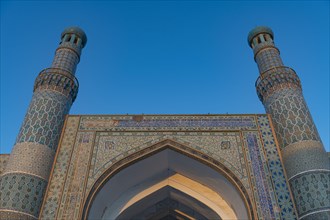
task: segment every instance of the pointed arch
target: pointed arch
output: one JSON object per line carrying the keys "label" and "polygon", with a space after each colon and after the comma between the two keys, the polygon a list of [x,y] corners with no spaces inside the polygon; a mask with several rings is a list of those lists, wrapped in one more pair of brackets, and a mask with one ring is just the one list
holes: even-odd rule
{"label": "pointed arch", "polygon": [[206,205],[193,197],[189,194],[183,192],[170,186],[165,186],[158,190],[149,194],[148,196],[144,197],[121,212],[116,219],[118,220],[137,219],[144,219],[146,216],[150,219],[160,219],[166,215],[182,215],[191,219],[205,220],[210,219],[222,219],[216,212]]}
{"label": "pointed arch", "polygon": [[170,150],[177,153],[178,155],[182,155],[207,167],[215,172],[220,176],[227,180],[236,191],[238,192],[239,196],[243,202],[249,219],[252,219],[254,215],[254,211],[251,200],[249,196],[247,191],[237,176],[232,172],[221,162],[204,153],[190,147],[186,145],[170,139],[166,139],[157,143],[147,147],[142,150],[129,155],[115,163],[102,174],[97,180],[92,187],[84,203],[82,219],[87,219],[92,205],[96,197],[101,190],[110,180],[123,171],[133,165],[138,163],[159,153],[166,150]]}

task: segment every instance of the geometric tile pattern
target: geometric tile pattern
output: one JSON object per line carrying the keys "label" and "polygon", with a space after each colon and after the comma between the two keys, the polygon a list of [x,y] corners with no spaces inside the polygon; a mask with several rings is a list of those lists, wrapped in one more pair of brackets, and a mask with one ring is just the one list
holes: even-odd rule
{"label": "geometric tile pattern", "polygon": [[9,173],[0,177],[0,199],[1,209],[9,210],[13,210],[26,213],[33,216],[38,216],[40,209],[45,190],[47,185],[47,181],[38,177],[26,174],[18,173]]}
{"label": "geometric tile pattern", "polygon": [[79,123],[79,117],[71,116],[66,119],[66,125],[64,128],[64,134],[62,139],[58,150],[57,159],[54,165],[52,176],[50,179],[48,189],[44,198],[42,211],[40,215],[40,219],[46,219],[51,220],[56,219],[55,215],[60,205],[60,202],[63,191],[62,190],[68,170],[70,163],[72,152],[77,130]]}
{"label": "geometric tile pattern", "polygon": [[10,211],[6,210],[4,211],[0,210],[0,220],[24,220],[22,219],[27,220],[36,220],[37,218],[33,216],[27,215],[26,213],[22,213],[14,211]]}
{"label": "geometric tile pattern", "polygon": [[[33,92],[33,96],[19,133],[17,137],[13,152],[6,170],[1,179],[1,210],[6,213],[5,209],[15,210],[27,215],[38,217],[51,168],[62,130],[64,124],[64,120],[69,111],[72,104],[76,97],[78,90],[78,82],[74,75],[75,70],[79,60],[82,47],[82,40],[74,35],[75,31],[79,33],[84,37],[86,43],[86,35],[78,28],[68,28],[64,33],[66,41],[69,37],[71,42],[61,42],[56,51],[53,64],[53,68],[49,68],[41,71],[35,81]],[[66,31],[73,32],[72,36],[66,35]],[[11,215],[9,210],[6,216]]]}
{"label": "geometric tile pattern", "polygon": [[277,67],[273,67],[265,72],[261,73],[261,74],[257,79],[255,84],[257,92],[257,94],[261,102],[265,105],[265,100],[271,95],[281,89],[294,88],[302,90],[301,89],[301,83],[299,78],[295,72],[294,70],[289,67],[283,66],[275,66]]}
{"label": "geometric tile pattern", "polygon": [[149,146],[154,142],[158,142],[162,140],[163,134],[157,132],[156,134],[153,132],[148,135],[148,133],[136,133],[133,135],[122,133],[98,132],[96,135],[94,151],[93,152],[91,162],[91,166],[92,168],[89,173],[89,177],[88,186],[92,185],[95,180],[108,168],[114,163],[127,156],[127,152],[131,153],[135,152],[139,149],[143,149],[145,146]]}
{"label": "geometric tile pattern", "polygon": [[271,173],[271,177],[274,184],[274,191],[276,195],[282,219],[296,219],[297,217],[294,206],[293,201],[291,197],[287,181],[284,173],[284,169],[281,162],[278,149],[277,149],[274,138],[272,134],[272,130],[268,120],[267,116],[258,116],[258,122],[263,141],[264,149],[268,163],[269,169]]}
{"label": "geometric tile pattern", "polygon": [[302,218],[300,219],[305,220],[329,220],[330,218],[330,210],[323,212],[317,212],[309,215]]}
{"label": "geometric tile pattern", "polygon": [[[256,82],[256,87],[258,96],[265,108],[267,113],[270,114],[274,124],[274,128],[278,142],[286,167],[291,189],[295,199],[295,204],[297,208],[297,214],[300,219],[321,218],[326,218],[328,215],[325,210],[329,208],[329,188],[330,176],[324,173],[329,167],[323,146],[316,128],[302,93],[301,84],[299,77],[291,68],[283,66],[278,50],[271,40],[265,44],[261,43],[253,48],[256,61],[260,71],[260,75]],[[273,34],[268,29],[268,36]],[[280,195],[279,200],[280,202],[284,195]],[[255,37],[253,42],[258,41]]]}
{"label": "geometric tile pattern", "polygon": [[184,144],[202,152],[208,155],[212,155],[212,157],[223,164],[235,174],[242,182],[247,184],[245,187],[249,188],[247,182],[249,180],[246,179],[247,175],[246,165],[244,159],[243,144],[239,132],[217,132],[215,133],[203,133],[198,135],[193,133],[177,134],[174,135],[178,141],[184,143]]}
{"label": "geometric tile pattern", "polygon": [[0,197],[2,198],[1,210],[15,210],[33,216],[38,217],[47,183],[48,177],[64,122],[65,115],[69,112],[72,102],[71,98],[64,95],[58,92],[43,88],[34,91],[33,97],[16,141],[12,157],[13,157],[1,179],[1,191],[4,196]]}
{"label": "geometric tile pattern", "polygon": [[264,101],[264,105],[266,109],[267,113],[271,114],[273,121],[280,148],[284,148],[290,144],[301,141],[306,140],[311,140],[320,141],[320,139],[316,128],[304,99],[300,89],[286,88],[288,89],[282,89],[271,95]]}
{"label": "geometric tile pattern", "polygon": [[330,165],[322,143],[318,141],[310,140],[304,140],[306,141],[297,142],[286,147],[286,148],[282,149],[281,153],[285,167],[287,178],[290,179],[294,176],[300,173],[310,170],[319,170],[321,169],[330,170]]}
{"label": "geometric tile pattern", "polygon": [[88,214],[89,205],[92,200],[94,191],[102,187],[102,182],[115,175],[119,171],[123,168],[127,167],[134,161],[139,160],[148,156],[161,151],[165,149],[170,149],[183,154],[192,158],[202,163],[207,164],[212,168],[226,176],[231,183],[239,189],[242,197],[246,199],[247,207],[248,212],[251,216],[255,216],[255,210],[253,201],[253,197],[245,188],[239,178],[238,178],[225,166],[220,162],[214,159],[212,155],[208,155],[190,147],[179,143],[177,139],[173,138],[172,140],[168,139],[151,145],[151,146],[135,152],[118,161],[105,171],[101,177],[97,181],[93,186],[91,193],[87,196],[82,215],[84,220]]}
{"label": "geometric tile pattern", "polygon": [[[80,33],[85,36],[85,38],[84,39],[80,38],[83,36],[73,33],[62,33],[61,40],[60,44],[57,50],[56,49],[55,57],[52,64],[51,68],[58,68],[69,72],[73,75],[75,75],[76,67],[80,60],[80,57],[82,49],[85,46],[87,38],[86,37],[84,33]],[[72,31],[71,29],[70,32]]]}
{"label": "geometric tile pattern", "polygon": [[[6,201],[1,208],[3,210],[8,209],[12,209],[38,217],[43,198],[43,194],[46,188],[50,170],[63,126],[65,117],[68,113],[74,99],[77,94],[78,88],[77,82],[70,77],[62,70],[54,70],[48,69],[40,73],[35,83],[33,96],[19,133],[17,137],[9,165],[8,165],[4,175],[6,179],[2,178],[2,191],[5,196]],[[17,186],[14,180],[22,177],[19,181]],[[30,181],[27,177],[31,176],[27,174],[32,174]],[[26,183],[29,187],[24,189]],[[38,180],[38,184],[33,182]]]}
{"label": "geometric tile pattern", "polygon": [[74,74],[76,70],[77,65],[79,61],[79,57],[76,53],[72,53],[72,49],[69,49],[61,47],[61,49],[56,51],[55,57],[53,61],[52,66],[53,68],[57,68],[62,69],[71,73]]}
{"label": "geometric tile pattern", "polygon": [[259,52],[258,56],[256,56],[256,61],[258,65],[259,71],[261,73],[262,73],[270,69],[275,66],[283,66],[283,63],[279,55],[279,51],[275,49],[272,46],[271,50],[270,48],[266,48]]}
{"label": "geometric tile pattern", "polygon": [[[136,132],[133,134],[122,132],[97,132],[95,140],[95,145],[91,161],[91,168],[87,185],[87,192],[91,187],[92,185],[111,165],[130,154],[148,147],[155,143],[168,139],[174,140],[185,145],[209,155],[221,162],[237,176],[245,185],[245,187],[249,189],[247,174],[245,167],[244,156],[242,150],[242,145],[239,132],[218,132],[206,133],[186,132],[182,133],[174,132]],[[224,146],[225,142],[228,146]]]}
{"label": "geometric tile pattern", "polygon": [[213,130],[224,130],[253,129],[257,129],[253,116],[220,116],[216,115],[212,116],[196,115],[185,116],[165,115],[137,115],[133,116],[117,115],[111,116],[82,116],[81,123],[79,129],[82,130],[97,130],[126,131],[133,130],[131,131],[142,130],[149,131],[153,130],[157,131],[166,130],[164,131],[173,130],[181,131],[179,130],[199,131],[204,130],[208,131]]}
{"label": "geometric tile pattern", "polygon": [[258,138],[258,132],[245,132],[244,135],[244,139],[247,145],[246,149],[245,149],[248,161],[251,179],[253,183],[254,187],[256,191],[255,195],[255,199],[259,218],[264,219],[280,219],[277,213],[275,216],[274,209],[277,205],[274,195],[273,189],[270,184],[270,176],[265,157],[261,147],[260,141]]}
{"label": "geometric tile pattern", "polygon": [[19,143],[15,145],[10,155],[10,160],[7,165],[5,173],[17,172],[31,174],[39,177],[45,180],[48,180],[52,164],[53,163],[50,162],[54,160],[55,152],[51,149],[44,145],[39,144],[34,142],[22,142],[24,143]]}
{"label": "geometric tile pattern", "polygon": [[79,212],[84,197],[85,191],[85,184],[87,176],[89,163],[90,153],[92,151],[93,137],[93,132],[85,132],[81,133],[78,133],[76,141],[70,162],[70,167],[69,167],[67,175],[73,178],[68,178],[62,190],[67,193],[62,194],[61,203],[66,209],[58,212],[57,219],[79,219]]}
{"label": "geometric tile pattern", "polygon": [[[288,191],[287,183],[283,178],[282,164],[276,151],[276,146],[267,116],[259,117],[259,115],[183,115],[179,116],[173,115],[109,115],[105,116],[68,116],[63,136],[59,148],[49,186],[43,205],[40,217],[46,219],[66,218],[75,219],[81,218],[85,200],[91,191],[95,190],[94,183],[100,181],[107,172],[111,172],[124,161],[126,163],[157,145],[167,140],[177,144],[182,150],[199,154],[201,158],[210,160],[224,167],[238,180],[252,203],[253,213],[258,213],[259,218],[287,219],[296,212],[292,206],[292,198]],[[272,187],[279,183],[278,188]],[[262,131],[267,132],[262,136]]]}
{"label": "geometric tile pattern", "polygon": [[290,180],[290,185],[297,204],[297,210],[300,217],[304,219],[304,217],[311,213],[323,210],[323,213],[318,215],[321,217],[324,216],[328,216],[325,210],[330,210],[330,171],[326,172],[327,171],[315,171],[303,174],[295,177]]}
{"label": "geometric tile pattern", "polygon": [[10,155],[11,154],[0,154],[0,176],[2,175],[3,171],[4,171],[9,159]]}
{"label": "geometric tile pattern", "polygon": [[41,71],[35,81],[34,86],[34,90],[33,88],[34,93],[41,90],[43,91],[47,90],[48,91],[55,91],[63,95],[68,97],[68,101],[72,103],[74,102],[77,95],[78,91],[79,84],[77,79],[71,73],[61,69],[49,68],[48,68]]}
{"label": "geometric tile pattern", "polygon": [[[278,49],[274,46],[274,42],[271,39],[272,37],[267,34],[265,35],[266,37],[266,41],[262,42],[258,42],[258,44],[254,39],[253,51],[255,59],[256,62],[257,56],[257,55],[262,54],[261,52],[266,49],[271,49],[269,48],[273,49],[277,50]],[[277,53],[271,53],[274,55]],[[266,36],[268,35],[268,37]],[[259,37],[258,35],[257,37]]]}
{"label": "geometric tile pattern", "polygon": [[68,112],[71,106],[71,103],[67,97],[57,92],[48,91],[47,89],[43,91],[36,91],[33,95],[33,97],[16,141],[16,143],[25,142],[36,142],[40,144],[45,145],[55,151],[56,149],[63,125],[65,116]]}

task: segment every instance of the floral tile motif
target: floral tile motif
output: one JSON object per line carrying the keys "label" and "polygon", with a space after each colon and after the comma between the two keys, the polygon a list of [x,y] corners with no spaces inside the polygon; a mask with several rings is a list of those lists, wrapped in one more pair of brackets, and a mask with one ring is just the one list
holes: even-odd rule
{"label": "floral tile motif", "polygon": [[275,214],[274,209],[277,203],[274,197],[273,189],[270,180],[269,172],[267,166],[267,165],[261,145],[257,132],[244,132],[244,138],[246,145],[245,151],[247,155],[251,179],[254,188],[255,194],[255,199],[259,218],[264,219],[280,219],[278,215]]}
{"label": "floral tile motif", "polygon": [[96,179],[101,176],[104,171],[117,161],[133,153],[143,149],[163,140],[168,139],[174,140],[185,145],[202,152],[213,157],[217,160],[221,162],[240,178],[245,180],[247,177],[247,172],[245,168],[244,159],[239,132],[187,132],[133,132],[135,134],[123,132],[98,132],[95,141],[95,145],[90,167],[88,184],[87,185],[87,190],[89,190]]}
{"label": "floral tile motif", "polygon": [[69,165],[71,160],[71,156],[79,123],[80,117],[71,116],[67,118],[66,125],[64,129],[64,135],[63,135],[53,167],[53,172],[50,178],[47,190],[45,195],[41,212],[40,218],[46,220],[51,220],[56,219],[56,215],[62,205],[60,203],[62,194],[66,192],[62,190],[65,183]]}
{"label": "floral tile motif", "polygon": [[64,193],[61,199],[61,204],[66,207],[63,211],[59,211],[56,217],[58,219],[79,219],[79,210],[84,197],[85,187],[86,178],[87,178],[86,174],[88,171],[89,162],[90,154],[92,150],[93,140],[93,132],[79,132],[76,137],[76,142],[72,154],[70,165],[68,168],[67,179],[64,186],[63,191],[68,193]]}
{"label": "floral tile motif", "polygon": [[269,120],[267,116],[261,115],[263,116],[258,116],[258,122],[265,151],[269,169],[271,173],[271,177],[274,185],[274,189],[277,199],[282,219],[296,219],[297,217],[293,203],[293,200],[289,190],[289,186],[284,174],[284,170],[280,158],[279,153],[277,149],[270,125]]}

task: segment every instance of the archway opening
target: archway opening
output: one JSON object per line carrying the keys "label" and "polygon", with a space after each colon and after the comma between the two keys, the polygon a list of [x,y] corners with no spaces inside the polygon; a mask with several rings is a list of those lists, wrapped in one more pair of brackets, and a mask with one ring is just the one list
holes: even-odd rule
{"label": "archway opening", "polygon": [[172,219],[249,219],[250,217],[246,204],[241,193],[234,184],[229,181],[224,175],[209,166],[197,160],[180,153],[168,147],[157,153],[151,155],[140,160],[121,170],[105,182],[99,190],[95,194],[87,212],[87,219],[161,219],[163,218]]}
{"label": "archway opening", "polygon": [[171,219],[196,219],[200,220],[215,219],[221,219],[221,217],[213,210],[198,200],[183,192],[174,188],[169,186],[166,186],[158,190],[143,198],[139,201],[130,206],[121,213],[117,218],[118,220],[137,219],[164,219],[162,218]]}

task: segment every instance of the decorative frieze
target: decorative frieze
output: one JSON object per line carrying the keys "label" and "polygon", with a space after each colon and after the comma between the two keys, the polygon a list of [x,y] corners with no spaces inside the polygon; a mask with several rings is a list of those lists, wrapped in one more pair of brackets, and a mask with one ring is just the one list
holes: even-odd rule
{"label": "decorative frieze", "polygon": [[75,76],[68,72],[63,70],[63,69],[52,68],[48,68],[48,69],[43,70],[38,76],[35,81],[34,88],[34,92],[42,90],[51,90],[56,91],[70,98],[72,103],[75,101],[78,91],[79,84],[77,78],[76,80]]}

